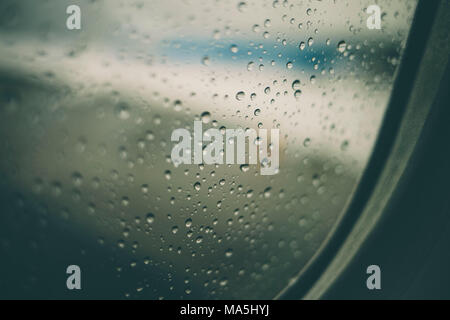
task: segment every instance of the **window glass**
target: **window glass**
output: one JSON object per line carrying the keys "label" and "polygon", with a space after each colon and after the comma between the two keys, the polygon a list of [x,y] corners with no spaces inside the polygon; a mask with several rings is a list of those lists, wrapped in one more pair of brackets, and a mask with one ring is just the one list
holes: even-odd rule
{"label": "window glass", "polygon": [[[225,298],[268,299],[275,297],[307,264],[327,238],[351,196],[366,165],[377,136],[416,7],[416,1],[352,1],[218,1],[183,0],[145,1],[76,1],[81,9],[81,29],[68,30],[66,9],[72,1],[1,1],[0,8],[0,247],[9,279],[3,284],[18,295],[40,296],[59,295],[55,282],[64,280],[66,265],[81,265],[87,293],[99,297],[165,299]],[[195,120],[205,131],[213,127],[224,136],[225,145],[239,143],[226,140],[226,129],[243,129],[246,133],[268,129],[267,136],[250,137],[248,144],[258,146],[258,163],[174,164],[172,133],[181,128],[194,135]],[[376,11],[366,12],[374,2],[380,9],[380,29],[368,27],[376,23]],[[206,141],[200,144],[201,155],[208,153]],[[259,154],[264,145],[271,152],[265,157]],[[279,150],[279,170],[272,157]],[[264,168],[276,168],[270,174],[262,175]],[[279,145],[273,142],[277,133],[279,129]],[[226,158],[227,149],[218,155]]]}

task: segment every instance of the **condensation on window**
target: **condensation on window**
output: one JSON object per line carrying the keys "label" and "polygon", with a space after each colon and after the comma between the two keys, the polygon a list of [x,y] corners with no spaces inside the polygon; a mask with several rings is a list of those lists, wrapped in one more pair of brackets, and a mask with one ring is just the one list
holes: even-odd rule
{"label": "condensation on window", "polygon": [[[46,297],[65,287],[65,268],[71,264],[81,265],[84,289],[88,297],[164,299],[271,299],[293,281],[322,245],[340,217],[355,188],[371,154],[399,66],[417,1],[375,1],[381,9],[381,30],[367,28],[369,0],[353,1],[208,1],[192,0],[136,1],[77,1],[81,10],[81,30],[66,29],[68,1],[1,1],[0,10],[0,246],[5,287],[17,296]],[[280,129],[279,173],[263,176],[258,165],[197,164],[173,166],[171,133],[179,127],[192,131],[195,121],[202,121],[204,129]]]}

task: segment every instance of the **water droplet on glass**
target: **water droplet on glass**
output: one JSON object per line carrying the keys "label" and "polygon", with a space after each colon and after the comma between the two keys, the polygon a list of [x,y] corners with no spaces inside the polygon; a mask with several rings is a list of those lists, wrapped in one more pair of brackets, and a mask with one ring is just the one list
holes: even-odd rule
{"label": "water droplet on glass", "polygon": [[240,170],[245,173],[246,172],[248,172],[250,167],[248,166],[250,165],[244,164],[240,166]]}
{"label": "water droplet on glass", "polygon": [[340,41],[337,46],[337,50],[341,53],[345,52],[345,51],[347,47],[346,42],[344,41]]}
{"label": "water droplet on glass", "polygon": [[307,147],[306,148],[310,146],[311,142],[311,139],[310,138],[306,138],[304,141],[303,145],[305,146],[303,147]]}
{"label": "water droplet on glass", "polygon": [[231,258],[233,254],[233,250],[232,249],[228,249],[225,251],[225,255],[227,258]]}
{"label": "water droplet on glass", "polygon": [[155,218],[154,215],[155,214],[149,213],[148,213],[146,217],[146,220],[148,224],[152,224],[153,223]]}
{"label": "water droplet on glass", "polygon": [[201,119],[204,124],[206,124],[210,122],[211,118],[211,114],[208,112],[203,112],[201,115]]}
{"label": "water droplet on glass", "polygon": [[239,101],[243,101],[245,97],[245,93],[242,91],[238,92],[236,95],[236,99]]}
{"label": "water droplet on glass", "polygon": [[130,109],[127,104],[121,103],[117,106],[116,113],[117,117],[121,120],[126,120],[130,118]]}
{"label": "water droplet on glass", "polygon": [[238,5],[238,10],[241,12],[245,12],[247,8],[247,6],[246,2],[240,2]]}
{"label": "water droplet on glass", "polygon": [[292,89],[295,90],[299,90],[300,88],[300,84],[301,84],[300,80],[295,80],[292,84]]}
{"label": "water droplet on glass", "polygon": [[207,56],[206,56],[202,58],[202,64],[206,66],[209,66],[210,64],[210,58]]}

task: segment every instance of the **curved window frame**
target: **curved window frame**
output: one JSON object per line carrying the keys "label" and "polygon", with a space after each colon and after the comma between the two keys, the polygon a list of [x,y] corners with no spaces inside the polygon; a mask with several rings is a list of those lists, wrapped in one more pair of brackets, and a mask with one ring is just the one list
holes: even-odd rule
{"label": "curved window frame", "polygon": [[[407,171],[407,167],[419,156],[414,153],[419,140],[425,134],[423,129],[433,110],[449,106],[448,96],[443,98],[439,93],[447,90],[449,74],[448,61],[449,54],[448,33],[450,26],[450,3],[445,0],[432,1],[420,0],[417,7],[402,61],[396,77],[392,93],[375,146],[368,164],[344,212],[322,247],[298,276],[296,281],[281,292],[276,299],[316,299],[325,298],[342,277],[345,271],[355,267],[355,258],[364,248],[369,237],[381,237],[379,223],[396,213],[395,202],[405,187],[400,182],[407,175],[414,175],[418,171]],[[393,244],[391,248],[385,248],[390,252],[401,249]],[[392,260],[390,265],[394,266],[398,261]],[[366,271],[361,269],[363,276]]]}

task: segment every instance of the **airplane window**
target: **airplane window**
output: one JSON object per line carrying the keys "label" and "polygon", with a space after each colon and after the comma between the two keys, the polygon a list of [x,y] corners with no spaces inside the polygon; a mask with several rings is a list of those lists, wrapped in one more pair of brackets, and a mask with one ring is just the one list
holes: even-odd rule
{"label": "airplane window", "polygon": [[165,299],[272,299],[301,273],[334,230],[359,181],[373,149],[403,53],[417,1],[305,1],[271,0],[213,1],[191,0],[137,1],[76,1],[80,10],[80,21],[70,20],[76,9],[66,11],[72,1],[0,1],[0,248],[5,278],[2,284],[13,297],[63,297],[68,293],[54,284],[67,275],[62,270],[72,263],[83,269],[86,297]]}

